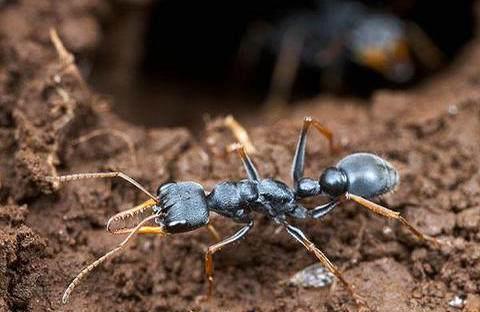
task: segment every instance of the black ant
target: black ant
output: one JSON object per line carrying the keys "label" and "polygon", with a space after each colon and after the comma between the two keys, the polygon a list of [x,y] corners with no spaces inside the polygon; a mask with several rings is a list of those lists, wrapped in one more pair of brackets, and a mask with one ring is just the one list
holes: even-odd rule
{"label": "black ant", "polygon": [[403,87],[407,86],[422,76],[439,68],[445,62],[445,56],[432,39],[417,25],[411,21],[405,21],[384,9],[373,8],[360,1],[342,0],[316,0],[316,8],[305,9],[292,12],[272,23],[266,22],[252,23],[245,35],[238,53],[238,66],[247,71],[247,75],[253,74],[252,67],[274,59],[269,93],[266,102],[270,104],[286,104],[291,97],[298,79],[305,79],[304,84],[317,89],[308,79],[316,78],[320,80],[320,88],[336,92],[352,92],[367,96],[375,86]]}
{"label": "black ant", "polygon": [[[353,286],[345,280],[342,274],[320,249],[297,227],[289,223],[289,219],[318,219],[330,212],[344,200],[351,200],[379,215],[400,221],[407,229],[419,238],[438,247],[440,243],[437,239],[423,234],[398,213],[370,201],[369,199],[392,191],[399,181],[399,175],[390,163],[375,155],[368,153],[354,153],[340,160],[336,166],[325,169],[318,179],[304,177],[304,163],[308,129],[313,126],[330,141],[330,148],[334,148],[332,133],[315,119],[305,117],[292,165],[293,189],[283,182],[269,178],[262,179],[243,146],[237,143],[233,145],[232,150],[238,152],[247,173],[247,180],[219,182],[208,195],[201,185],[194,182],[174,182],[161,185],[157,191],[157,195],[153,195],[133,179],[120,172],[74,174],[47,178],[50,182],[63,182],[91,178],[106,178],[119,177],[129,182],[149,196],[149,200],[134,208],[119,213],[110,218],[107,224],[107,232],[129,235],[116,247],[82,270],[70,284],[63,295],[62,302],[66,303],[72,291],[84,276],[115,253],[122,249],[135,234],[156,234],[162,236],[191,231],[209,224],[209,212],[213,212],[245,225],[233,235],[209,247],[205,255],[205,269],[208,282],[208,299],[213,293],[213,254],[230,244],[237,241],[246,235],[254,225],[253,212],[264,214],[281,226],[310,252],[331,272],[337,277],[359,305],[366,308],[366,303],[355,291]],[[112,229],[112,224],[146,211],[150,208],[153,214],[145,218],[134,227],[117,229]],[[307,209],[299,203],[300,199],[322,195],[330,197],[330,202],[312,209]],[[156,224],[152,226],[145,225],[152,220]]]}

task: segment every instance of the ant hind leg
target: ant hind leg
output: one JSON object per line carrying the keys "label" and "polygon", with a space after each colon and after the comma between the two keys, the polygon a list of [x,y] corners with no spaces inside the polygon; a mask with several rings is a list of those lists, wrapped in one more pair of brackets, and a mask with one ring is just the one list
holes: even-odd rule
{"label": "ant hind leg", "polygon": [[413,234],[420,240],[424,241],[431,244],[437,248],[438,248],[443,244],[435,238],[428,235],[422,233],[402,216],[401,216],[399,212],[388,209],[382,206],[368,200],[362,197],[352,194],[345,194],[346,199],[349,199],[355,202],[368,209],[374,213],[381,216],[391,219],[397,220],[402,224]]}
{"label": "ant hind leg", "polygon": [[320,261],[322,265],[326,267],[344,286],[353,298],[358,306],[363,310],[369,310],[368,306],[365,300],[359,295],[356,292],[353,285],[352,285],[344,278],[342,273],[338,269],[327,257],[321,250],[316,247],[314,243],[310,241],[300,229],[289,224],[285,223],[284,225],[287,232],[299,242],[311,253]]}
{"label": "ant hind leg", "polygon": [[308,131],[311,126],[318,130],[321,135],[322,135],[328,140],[329,144],[330,153],[333,153],[339,150],[333,140],[333,133],[331,130],[324,126],[317,120],[307,115],[304,119],[302,128],[298,140],[294,157],[292,164],[292,177],[295,187],[304,174],[304,170],[305,156],[307,141]]}

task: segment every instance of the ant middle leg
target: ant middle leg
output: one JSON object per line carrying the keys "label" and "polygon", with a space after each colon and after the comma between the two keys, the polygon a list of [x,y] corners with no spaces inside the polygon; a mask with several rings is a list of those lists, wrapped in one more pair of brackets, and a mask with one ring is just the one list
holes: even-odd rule
{"label": "ant middle leg", "polygon": [[340,204],[340,200],[333,200],[321,205],[316,207],[308,211],[308,215],[312,218],[314,219],[318,219],[326,215],[327,214]]}
{"label": "ant middle leg", "polygon": [[354,299],[356,304],[360,307],[369,309],[365,300],[359,295],[356,292],[353,285],[352,285],[344,278],[342,273],[339,270],[327,257],[321,250],[316,247],[314,243],[310,241],[300,229],[289,224],[285,223],[284,225],[288,233],[292,236],[299,242],[311,253],[320,261],[322,265],[326,267],[343,285]]}
{"label": "ant middle leg", "polygon": [[412,233],[419,239],[433,245],[437,248],[441,247],[441,242],[435,238],[428,235],[422,233],[402,216],[401,216],[399,212],[388,209],[380,205],[370,201],[362,197],[352,194],[349,193],[345,194],[345,198],[353,201],[368,209],[378,215],[391,219],[397,220],[402,224]]}
{"label": "ant middle leg", "polygon": [[213,254],[220,250],[227,245],[237,241],[246,235],[250,231],[254,224],[252,219],[249,223],[244,226],[238,231],[233,235],[209,247],[205,255],[205,271],[208,282],[208,288],[207,299],[211,298],[213,291],[213,274],[214,270],[213,259]]}

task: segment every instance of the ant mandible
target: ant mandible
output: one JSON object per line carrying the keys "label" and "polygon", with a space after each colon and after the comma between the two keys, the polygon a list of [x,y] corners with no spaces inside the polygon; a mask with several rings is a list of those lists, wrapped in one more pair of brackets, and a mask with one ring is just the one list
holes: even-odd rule
{"label": "ant mandible", "polygon": [[[300,243],[322,263],[345,287],[360,307],[368,307],[365,301],[355,291],[353,286],[345,279],[340,271],[314,243],[297,227],[289,223],[289,219],[318,219],[330,212],[344,200],[351,200],[381,216],[397,220],[418,238],[439,247],[438,239],[423,234],[398,213],[368,200],[392,191],[399,181],[398,172],[385,160],[373,154],[367,153],[356,153],[346,156],[333,167],[326,168],[317,180],[304,176],[304,163],[308,129],[312,126],[329,140],[330,148],[334,148],[332,132],[310,117],[305,117],[292,165],[293,189],[283,182],[270,178],[262,179],[242,144],[234,144],[232,150],[238,152],[244,166],[248,178],[240,181],[227,181],[216,184],[208,195],[201,185],[194,182],[174,182],[161,185],[157,191],[157,195],[153,195],[133,179],[121,172],[87,173],[45,178],[52,182],[64,182],[82,179],[119,177],[129,182],[149,196],[150,199],[136,207],[116,214],[107,221],[107,232],[129,235],[116,247],[82,270],[70,284],[63,295],[62,302],[66,303],[72,291],[85,275],[114,254],[121,250],[135,234],[156,234],[162,236],[191,231],[204,226],[209,226],[209,215],[210,211],[245,225],[233,235],[209,247],[205,255],[205,270],[208,283],[208,299],[213,293],[213,254],[230,244],[237,241],[246,235],[254,225],[252,213],[256,212],[267,216],[285,229],[287,233]],[[147,211],[151,209],[152,214],[141,221],[135,227],[115,229],[111,228],[114,223]],[[322,195],[330,197],[330,202],[308,210],[300,204],[299,199]],[[153,220],[154,225],[145,225]]]}

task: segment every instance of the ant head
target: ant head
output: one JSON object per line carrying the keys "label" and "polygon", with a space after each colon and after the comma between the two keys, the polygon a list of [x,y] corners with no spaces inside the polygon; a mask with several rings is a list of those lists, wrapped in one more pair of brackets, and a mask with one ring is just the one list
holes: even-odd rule
{"label": "ant head", "polygon": [[348,187],[348,179],[345,173],[340,169],[333,167],[329,167],[323,172],[319,179],[319,185],[322,191],[326,194],[332,197],[336,197],[342,195],[347,191]]}
{"label": "ant head", "polygon": [[165,190],[170,186],[176,183],[172,182],[165,182],[163,183],[157,188],[157,192],[156,193],[157,197],[161,197],[160,196],[162,192],[162,190]]}

